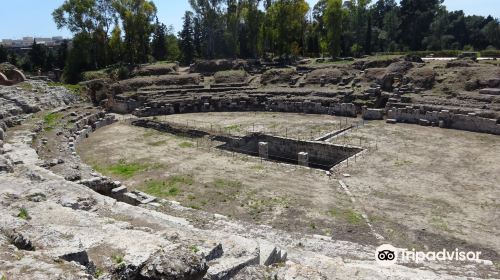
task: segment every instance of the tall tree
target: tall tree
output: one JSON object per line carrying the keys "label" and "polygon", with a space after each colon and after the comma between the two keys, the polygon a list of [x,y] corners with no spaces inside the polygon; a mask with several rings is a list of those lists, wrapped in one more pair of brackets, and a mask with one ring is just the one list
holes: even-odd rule
{"label": "tall tree", "polygon": [[65,65],[66,60],[68,55],[68,40],[63,40],[63,42],[57,47],[56,54],[55,64],[54,66],[60,69],[63,69]]}
{"label": "tall tree", "polygon": [[151,46],[152,46],[152,55],[157,61],[161,61],[166,59],[167,58],[166,37],[167,28],[165,24],[161,23],[160,23],[157,18],[155,25],[155,30],[153,33],[153,38]]}
{"label": "tall tree", "polygon": [[178,61],[181,57],[181,51],[179,47],[179,41],[177,37],[174,33],[174,29],[172,25],[167,29],[166,43],[167,49],[167,60],[172,61]]}
{"label": "tall tree", "polygon": [[43,70],[50,70],[45,68],[46,65],[48,53],[48,49],[45,45],[39,44],[38,44],[35,39],[34,41],[29,52],[29,57],[33,67],[35,68],[34,70],[40,69]]}
{"label": "tall tree", "polygon": [[301,53],[304,45],[304,33],[306,29],[306,15],[309,10],[309,4],[304,0],[279,0],[273,3],[272,3],[267,12],[266,16],[270,25],[271,30],[271,45],[277,55],[297,55]]}
{"label": "tall tree", "polygon": [[124,52],[123,47],[122,34],[120,26],[117,23],[111,33],[111,37],[109,41],[110,63],[114,64],[115,63],[121,62],[123,59],[123,54]]}
{"label": "tall tree", "polygon": [[383,32],[381,38],[384,39],[384,43],[385,47],[383,49],[386,51],[396,51],[399,47],[397,42],[398,42],[401,33],[400,28],[401,21],[398,15],[398,9],[393,9],[385,14],[383,24],[383,28],[382,26]]}
{"label": "tall tree", "polygon": [[144,0],[117,0],[114,4],[114,6],[120,16],[125,34],[124,47],[125,47],[126,57],[129,63],[144,63],[148,61],[148,56],[150,53],[150,37],[154,30],[153,20],[155,20],[157,11],[156,7],[152,1]]}
{"label": "tall tree", "polygon": [[371,54],[372,50],[372,19],[370,14],[368,14],[368,21],[366,31],[366,33],[364,45],[364,49],[366,54]]}
{"label": "tall tree", "polygon": [[179,35],[179,41],[181,52],[181,61],[184,65],[188,65],[192,63],[194,57],[195,51],[194,41],[193,20],[193,13],[189,11],[186,11],[183,20],[183,28]]}
{"label": "tall tree", "polygon": [[493,20],[488,23],[483,27],[482,32],[486,38],[489,42],[491,47],[499,49],[500,47],[500,26],[498,21],[497,20]]}
{"label": "tall tree", "polygon": [[191,6],[200,22],[202,43],[203,56],[206,58],[215,58],[220,52],[215,46],[221,42],[224,42],[223,34],[224,30],[223,17],[222,19],[223,9],[222,4],[224,0],[188,0]]}
{"label": "tall tree", "polygon": [[200,18],[194,16],[193,21],[193,38],[194,52],[194,56],[200,58],[198,57],[202,57],[203,54],[202,49],[202,31],[201,22]]}
{"label": "tall tree", "polygon": [[82,80],[81,73],[92,69],[92,55],[91,51],[92,41],[90,35],[84,32],[75,35],[73,39],[73,46],[69,52],[63,74],[63,80],[68,83],[76,83]]}
{"label": "tall tree", "polygon": [[6,47],[5,49],[3,45],[0,45],[0,63],[2,63],[8,61],[8,53]]}
{"label": "tall tree", "polygon": [[401,8],[401,24],[400,28],[404,31],[402,34],[402,42],[408,46],[410,50],[422,50],[422,41],[429,33],[431,24],[438,11],[441,4],[442,4],[443,0],[403,0],[400,2]]}
{"label": "tall tree", "polygon": [[116,11],[112,5],[113,0],[65,0],[62,5],[55,10],[52,15],[56,24],[59,29],[65,27],[75,34],[84,33],[90,34],[92,45],[91,49],[93,53],[93,68],[99,68],[105,66],[107,62],[106,52],[107,48],[107,41],[110,29],[113,24],[116,20]]}
{"label": "tall tree", "polygon": [[328,44],[328,48],[329,52],[332,57],[336,57],[340,56],[341,48],[342,23],[343,21],[342,0],[327,0],[326,7],[324,14],[324,19],[326,30],[326,37]]}
{"label": "tall tree", "polygon": [[238,44],[240,17],[240,6],[237,0],[226,0],[226,11],[224,19],[225,19],[224,44],[224,56],[229,57],[235,58],[238,53],[239,55],[239,48]]}

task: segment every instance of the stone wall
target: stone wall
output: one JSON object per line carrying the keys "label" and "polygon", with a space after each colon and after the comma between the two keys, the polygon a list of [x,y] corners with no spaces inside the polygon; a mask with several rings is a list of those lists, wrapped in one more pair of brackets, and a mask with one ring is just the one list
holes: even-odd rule
{"label": "stone wall", "polygon": [[382,109],[375,109],[367,108],[365,105],[362,110],[362,115],[363,119],[368,120],[382,120],[384,116],[384,110]]}
{"label": "stone wall", "polygon": [[[297,113],[320,114],[327,114],[340,116],[353,117],[357,117],[357,110],[355,105],[351,103],[338,103],[330,105],[324,105],[320,102],[316,102],[308,100],[302,101],[273,100],[265,101],[261,101],[256,98],[238,99],[223,98],[225,99],[195,100],[189,100],[173,103],[154,103],[137,109],[132,113],[139,117],[143,117],[174,114],[180,113],[223,111],[269,111]],[[120,111],[133,107],[133,101],[126,101],[120,102],[116,101],[114,107]]]}
{"label": "stone wall", "polygon": [[438,126],[442,128],[449,128],[474,132],[488,133],[498,135],[500,135],[500,125],[499,120],[480,117],[473,113],[467,114],[455,114],[447,110],[435,111],[424,111],[409,106],[405,108],[393,108],[387,112],[388,118],[394,120],[397,122],[416,123],[415,124]]}

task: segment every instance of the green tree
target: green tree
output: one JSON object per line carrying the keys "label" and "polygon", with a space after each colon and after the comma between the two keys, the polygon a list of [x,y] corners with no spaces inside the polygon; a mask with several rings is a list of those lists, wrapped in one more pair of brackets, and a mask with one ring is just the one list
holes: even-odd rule
{"label": "green tree", "polygon": [[152,54],[154,58],[158,61],[166,60],[167,56],[166,36],[167,28],[165,24],[161,23],[157,20],[156,21],[153,36],[152,45],[151,43],[152,49]]}
{"label": "green tree", "polygon": [[123,29],[125,33],[124,48],[126,55],[127,62],[132,63],[144,63],[148,61],[148,57],[150,53],[150,37],[154,30],[153,20],[155,20],[157,11],[156,7],[152,1],[142,0],[116,0],[113,5],[117,11],[122,22]]}
{"label": "green tree", "polygon": [[423,39],[430,33],[430,26],[438,11],[443,0],[402,0],[400,4],[401,6],[401,17],[402,43],[408,46],[410,50],[421,50]]}
{"label": "green tree", "polygon": [[54,21],[59,29],[65,27],[75,34],[86,33],[93,37],[91,48],[93,61],[93,68],[99,68],[107,65],[107,41],[110,29],[113,24],[116,20],[116,11],[112,5],[113,1],[109,0],[65,0],[61,6],[54,10],[52,14]]}
{"label": "green tree", "polygon": [[56,55],[55,59],[54,66],[60,69],[63,69],[65,66],[66,61],[68,54],[68,40],[63,40],[63,42],[57,47],[56,51]]}
{"label": "green tree", "polygon": [[193,13],[189,11],[186,11],[183,20],[183,28],[179,35],[179,42],[181,53],[181,61],[184,65],[188,65],[192,63],[194,57],[195,49],[194,41],[193,20]]}
{"label": "green tree", "polygon": [[488,41],[490,45],[499,50],[500,46],[500,26],[498,21],[497,20],[493,20],[488,23],[483,27],[482,32]]}
{"label": "green tree", "polygon": [[262,27],[263,17],[264,17],[263,12],[259,10],[260,0],[243,0],[240,5],[241,7],[239,23],[239,53],[241,57],[250,58],[254,58],[258,56],[259,52],[259,35]]}
{"label": "green tree", "polygon": [[400,32],[399,26],[400,28],[401,21],[398,15],[398,9],[393,9],[386,13],[384,18],[383,25],[383,32],[381,38],[384,40],[385,44],[384,50],[389,51],[396,51],[397,47],[397,43],[400,36]]}
{"label": "green tree", "polygon": [[73,39],[73,46],[69,52],[63,74],[63,80],[68,83],[76,83],[82,80],[81,73],[89,70],[93,69],[93,61],[91,49],[92,45],[92,38],[89,34],[84,32],[75,35]]}
{"label": "green tree", "polygon": [[222,16],[223,12],[223,8],[222,6],[223,0],[188,0],[199,21],[201,33],[201,49],[203,52],[202,56],[206,58],[213,58],[222,53],[215,47],[220,46],[220,42],[224,42],[224,21]]}
{"label": "green tree", "polygon": [[48,50],[46,46],[41,44],[38,44],[35,39],[34,41],[29,52],[29,57],[31,64],[34,68],[33,70],[41,69],[42,70],[51,70],[46,68],[47,59],[48,55]]}
{"label": "green tree", "polygon": [[2,63],[8,61],[8,52],[6,48],[5,49],[3,45],[0,45],[0,63]]}
{"label": "green tree", "polygon": [[111,37],[109,41],[109,51],[110,63],[114,64],[122,61],[123,59],[123,47],[122,34],[120,26],[117,23],[111,33]]}
{"label": "green tree", "polygon": [[238,39],[239,35],[240,13],[240,7],[237,0],[226,0],[226,12],[224,18],[225,22],[224,41],[224,48],[223,55],[226,57],[230,57],[235,58],[239,52]]}
{"label": "green tree", "polygon": [[179,47],[179,41],[175,34],[174,35],[174,30],[173,26],[170,26],[167,30],[166,42],[167,56],[167,60],[172,61],[178,61],[181,57],[182,53]]}
{"label": "green tree", "polygon": [[198,57],[202,57],[203,54],[202,49],[202,28],[200,23],[200,19],[198,17],[194,17],[193,20],[193,38],[194,52],[194,56],[200,58]]}
{"label": "green tree", "polygon": [[327,32],[326,33],[326,42],[328,42],[328,51],[332,57],[336,57],[340,56],[341,48],[342,22],[343,24],[342,0],[327,0],[326,7],[323,18]]}
{"label": "green tree", "polygon": [[266,14],[267,20],[270,25],[270,30],[271,46],[276,55],[288,55],[292,54],[297,55],[302,52],[302,49],[304,45],[304,35],[306,28],[306,15],[309,10],[309,6],[305,0],[278,0],[269,7]]}

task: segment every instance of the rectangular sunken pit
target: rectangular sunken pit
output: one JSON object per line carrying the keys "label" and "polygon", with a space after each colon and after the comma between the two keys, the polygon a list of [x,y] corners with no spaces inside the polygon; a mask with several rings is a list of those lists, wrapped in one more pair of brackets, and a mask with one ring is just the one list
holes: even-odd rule
{"label": "rectangular sunken pit", "polygon": [[357,147],[337,145],[319,142],[305,141],[256,133],[240,138],[231,138],[227,140],[225,144],[218,147],[225,150],[246,154],[285,163],[296,164],[324,170],[329,170],[336,165],[361,152],[363,149]]}

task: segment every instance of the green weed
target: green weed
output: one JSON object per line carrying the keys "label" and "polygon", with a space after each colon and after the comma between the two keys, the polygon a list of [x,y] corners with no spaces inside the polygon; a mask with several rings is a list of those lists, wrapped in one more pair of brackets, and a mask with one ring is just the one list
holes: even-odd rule
{"label": "green weed", "polygon": [[31,219],[31,218],[26,208],[20,208],[20,211],[17,216],[18,217],[24,220],[28,220]]}

